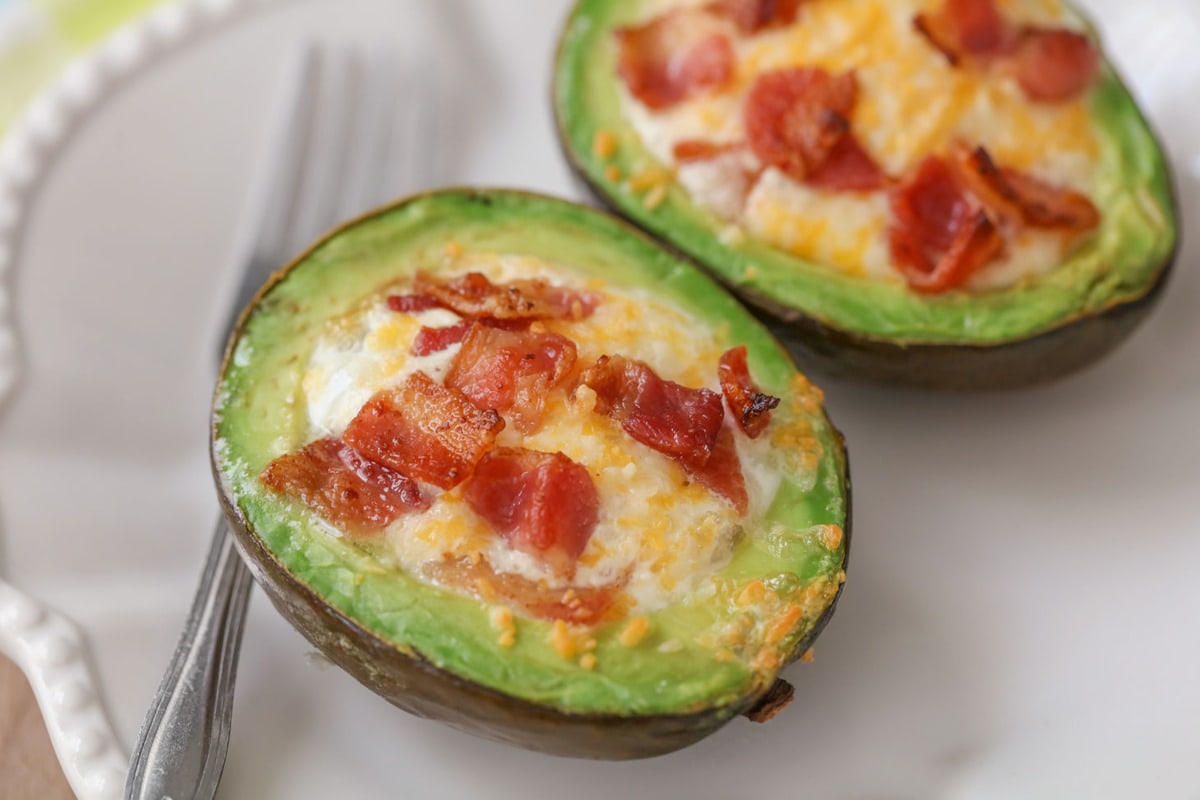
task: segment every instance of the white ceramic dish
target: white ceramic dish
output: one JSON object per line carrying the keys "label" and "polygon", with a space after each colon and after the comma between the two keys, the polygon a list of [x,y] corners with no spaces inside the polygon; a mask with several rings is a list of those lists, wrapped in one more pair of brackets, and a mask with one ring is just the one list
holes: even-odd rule
{"label": "white ceramic dish", "polygon": [[[1200,507],[1193,500],[1200,471],[1200,385],[1197,247],[1189,241],[1161,307],[1127,345],[1092,370],[1045,388],[1011,394],[948,396],[826,382],[831,410],[848,437],[855,480],[855,549],[844,604],[818,645],[816,663],[791,669],[797,702],[767,726],[738,721],[690,750],[648,762],[615,764],[559,760],[494,745],[397,712],[316,656],[259,595],[252,601],[222,796],[233,798],[426,797],[461,798],[654,797],[808,796],[824,798],[1198,797],[1200,618]],[[0,229],[19,236],[2,308],[16,326],[22,372],[0,418],[0,530],[4,576],[78,624],[78,646],[56,649],[37,636],[72,633],[52,614],[0,586],[0,642],[26,666],[55,727],[76,732],[59,750],[80,797],[108,797],[171,651],[191,598],[215,509],[205,450],[212,350],[235,281],[229,256],[278,70],[301,39],[395,43],[400,53],[437,52],[445,133],[440,149],[443,182],[527,187],[570,196],[574,191],[555,142],[547,99],[549,61],[567,1],[308,0],[270,8],[121,76],[119,89],[57,120],[54,148],[34,147],[34,161],[0,158]],[[1187,227],[1200,226],[1199,10],[1188,0],[1090,0],[1109,47],[1166,139],[1173,158]],[[95,694],[74,683],[94,674]]]}

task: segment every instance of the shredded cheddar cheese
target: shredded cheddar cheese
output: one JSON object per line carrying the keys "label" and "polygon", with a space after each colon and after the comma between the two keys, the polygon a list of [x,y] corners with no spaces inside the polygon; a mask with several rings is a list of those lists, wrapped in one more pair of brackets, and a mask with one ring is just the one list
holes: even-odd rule
{"label": "shredded cheddar cheese", "polygon": [[615,154],[617,147],[616,139],[610,131],[604,130],[598,130],[593,139],[593,152],[599,158],[607,160]]}
{"label": "shredded cheddar cheese", "polygon": [[644,617],[638,616],[630,620],[626,625],[620,636],[619,642],[626,647],[633,647],[640,643],[645,637],[649,630],[649,621]]}

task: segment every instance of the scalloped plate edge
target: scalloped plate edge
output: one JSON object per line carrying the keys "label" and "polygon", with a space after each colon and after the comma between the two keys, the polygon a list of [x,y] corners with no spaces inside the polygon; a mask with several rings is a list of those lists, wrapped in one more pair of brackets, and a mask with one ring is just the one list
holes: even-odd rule
{"label": "scalloped plate edge", "polygon": [[[238,13],[276,0],[173,0],[119,27],[95,48],[70,62],[52,84],[29,103],[0,143],[0,405],[6,403],[17,384],[21,370],[21,356],[13,309],[13,278],[27,210],[58,149],[98,105],[128,79],[175,48],[219,27]],[[30,681],[58,759],[71,788],[81,800],[107,800],[121,795],[129,758],[106,711],[83,632],[74,622],[0,578],[0,651],[10,656]]]}

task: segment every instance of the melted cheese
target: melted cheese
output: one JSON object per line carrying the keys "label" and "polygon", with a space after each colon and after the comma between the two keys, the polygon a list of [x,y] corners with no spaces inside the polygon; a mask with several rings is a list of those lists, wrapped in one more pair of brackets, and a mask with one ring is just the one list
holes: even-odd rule
{"label": "melted cheese", "polygon": [[[812,65],[836,73],[855,69],[859,84],[859,98],[850,123],[861,142],[890,176],[904,175],[929,154],[944,153],[954,140],[985,146],[998,163],[1026,171],[1042,180],[1091,195],[1096,182],[1100,154],[1086,98],[1062,104],[1038,104],[1027,99],[1013,78],[997,70],[985,71],[954,67],[912,28],[915,14],[940,8],[942,0],[822,0],[804,4],[795,25],[738,39],[736,80],[727,90],[694,98],[662,112],[651,112],[622,90],[622,101],[629,120],[649,152],[662,163],[673,163],[673,145],[688,138],[724,142],[745,141],[741,107],[757,75],[769,70]],[[735,213],[707,166],[683,163],[677,170],[678,180],[697,204],[744,226],[750,234],[801,257],[881,280],[901,280],[890,262],[886,241],[889,214],[883,194],[817,192],[769,169],[750,194],[743,210]],[[1060,264],[1065,242],[1058,232],[1024,232],[1003,257],[984,268],[968,285],[975,290],[1008,286]],[[1081,22],[1058,0],[1007,0],[999,4],[1004,15],[1017,24],[1081,28]],[[658,0],[646,5],[647,19],[675,6],[699,4]]]}
{"label": "melted cheese", "polygon": [[[571,583],[586,588],[624,582],[632,610],[640,613],[660,608],[694,590],[698,582],[726,563],[743,526],[765,512],[778,488],[778,468],[767,436],[753,441],[737,433],[736,440],[750,499],[750,514],[741,519],[726,502],[698,484],[690,483],[674,461],[632,440],[615,422],[592,411],[586,386],[573,399],[558,391],[550,397],[542,427],[527,437],[508,424],[495,443],[563,454],[589,469],[601,500],[599,520]],[[408,350],[419,327],[455,324],[457,316],[443,309],[405,315],[388,309],[385,292],[359,311],[328,326],[311,357],[302,385],[310,419],[311,437],[339,436],[364,402],[376,391],[400,384],[417,369],[442,378],[460,347],[456,345],[426,357],[413,357]],[[718,391],[715,366],[726,345],[710,328],[681,309],[646,292],[608,290],[591,318],[579,321],[551,321],[543,323],[577,343],[579,364],[590,364],[603,354],[619,354],[649,363],[665,379]],[[555,587],[562,581],[533,556],[511,549],[466,505],[460,488],[443,493],[426,486],[436,501],[426,513],[403,515],[387,529],[384,557],[401,569],[420,576],[424,565],[446,558],[485,558],[497,572],[514,573]],[[600,292],[600,285],[585,285],[546,263],[523,257],[470,255],[447,275],[478,270],[497,283],[520,277],[543,277],[557,284]]]}

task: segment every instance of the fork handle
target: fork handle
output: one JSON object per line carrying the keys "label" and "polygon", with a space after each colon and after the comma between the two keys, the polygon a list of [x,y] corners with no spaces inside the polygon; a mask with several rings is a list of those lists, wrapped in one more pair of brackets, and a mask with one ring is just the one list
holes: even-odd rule
{"label": "fork handle", "polygon": [[125,787],[125,800],[195,800],[214,797],[228,750],[234,683],[251,581],[250,575],[234,547],[233,539],[223,518],[218,521],[199,588],[185,628],[138,737]]}

